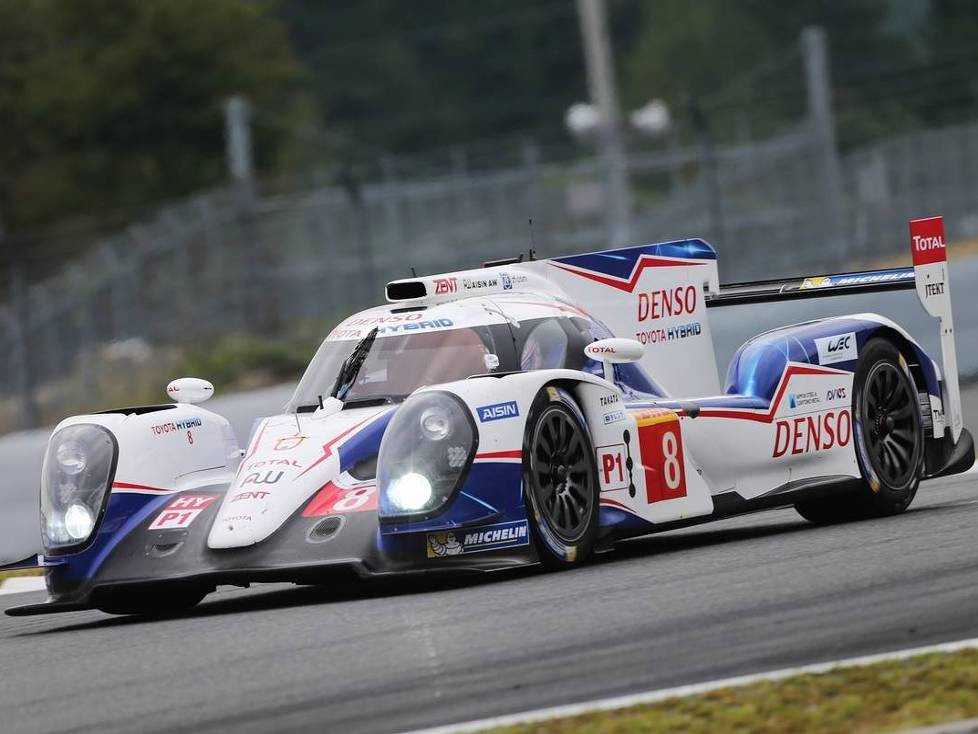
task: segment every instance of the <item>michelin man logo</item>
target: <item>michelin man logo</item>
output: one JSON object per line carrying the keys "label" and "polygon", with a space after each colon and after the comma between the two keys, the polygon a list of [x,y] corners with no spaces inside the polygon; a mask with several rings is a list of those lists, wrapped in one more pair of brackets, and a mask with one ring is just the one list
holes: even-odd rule
{"label": "michelin man logo", "polygon": [[428,541],[427,556],[431,558],[459,555],[463,552],[463,547],[452,531],[447,533],[432,533],[427,536]]}

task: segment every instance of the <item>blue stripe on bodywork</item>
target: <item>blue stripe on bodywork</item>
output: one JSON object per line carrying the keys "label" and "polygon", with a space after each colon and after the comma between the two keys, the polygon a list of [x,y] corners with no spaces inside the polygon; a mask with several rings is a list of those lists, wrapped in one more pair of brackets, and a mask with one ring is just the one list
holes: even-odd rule
{"label": "blue stripe on bodywork", "polygon": [[628,279],[640,257],[644,255],[651,256],[706,260],[715,260],[717,256],[714,248],[702,239],[695,238],[668,242],[648,244],[639,246],[561,257],[551,259],[556,262],[572,265],[619,278]]}

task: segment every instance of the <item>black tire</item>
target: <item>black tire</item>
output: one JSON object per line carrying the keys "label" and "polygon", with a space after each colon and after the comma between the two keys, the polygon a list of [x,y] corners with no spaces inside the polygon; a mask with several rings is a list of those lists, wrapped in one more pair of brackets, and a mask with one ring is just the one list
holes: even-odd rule
{"label": "black tire", "polygon": [[187,612],[201,602],[213,588],[192,587],[148,588],[146,590],[104,593],[96,599],[96,608],[105,613],[115,615],[135,615],[158,618],[177,616]]}
{"label": "black tire", "polygon": [[862,349],[854,376],[852,405],[855,451],[864,482],[857,492],[807,501],[796,505],[798,512],[809,521],[823,524],[895,515],[904,512],[914,499],[921,477],[924,455],[924,439],[916,388],[905,362],[896,347],[886,339],[874,338]]}
{"label": "black tire", "polygon": [[592,554],[598,529],[598,498],[596,469],[593,448],[583,415],[567,391],[548,385],[541,390],[531,407],[527,420],[523,446],[523,469],[525,501],[532,535],[541,563],[552,570],[583,564]]}

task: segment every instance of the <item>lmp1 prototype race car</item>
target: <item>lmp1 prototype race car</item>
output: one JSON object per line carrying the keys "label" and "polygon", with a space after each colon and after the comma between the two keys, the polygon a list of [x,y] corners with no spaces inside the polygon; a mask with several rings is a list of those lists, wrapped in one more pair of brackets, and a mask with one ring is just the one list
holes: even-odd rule
{"label": "lmp1 prototype race car", "polygon": [[[175,402],[66,418],[50,437],[41,477],[42,555],[50,597],[46,602],[6,610],[12,616],[95,608],[112,613],[168,614],[192,607],[218,585],[271,581],[327,584],[343,579],[406,571],[490,570],[537,562],[556,568],[578,565],[622,539],[764,508],[792,506],[813,523],[898,514],[909,507],[921,479],[965,471],[975,461],[972,437],[962,428],[943,224],[936,218],[911,223],[913,267],[720,287],[714,248],[694,239],[540,260],[497,262],[480,269],[394,281],[386,286],[387,303],[345,319],[325,338],[282,414],[262,419],[242,452],[226,420],[198,406],[213,391],[210,383],[192,378],[177,379],[167,389]],[[901,327],[880,315],[864,313],[785,326],[752,338],[735,352],[722,387],[717,372],[708,311],[719,306],[902,288],[915,289],[926,311],[941,322],[942,363],[939,367]]]}

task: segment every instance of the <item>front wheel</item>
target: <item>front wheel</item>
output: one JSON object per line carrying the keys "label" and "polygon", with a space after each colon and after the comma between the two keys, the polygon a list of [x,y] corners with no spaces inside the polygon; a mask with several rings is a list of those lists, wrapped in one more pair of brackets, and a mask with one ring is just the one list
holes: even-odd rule
{"label": "front wheel", "polygon": [[897,349],[888,340],[877,338],[868,342],[862,350],[854,377],[853,414],[855,448],[858,462],[864,481],[858,492],[799,503],[796,508],[801,515],[812,522],[825,523],[900,514],[908,508],[915,496],[921,476],[924,452],[924,439],[916,389],[905,362]]}
{"label": "front wheel", "polygon": [[539,393],[532,406],[527,420],[523,449],[524,492],[531,529],[541,562],[551,568],[565,568],[583,563],[592,554],[598,527],[598,498],[594,454],[585,420],[574,401],[564,390],[548,385]]}

